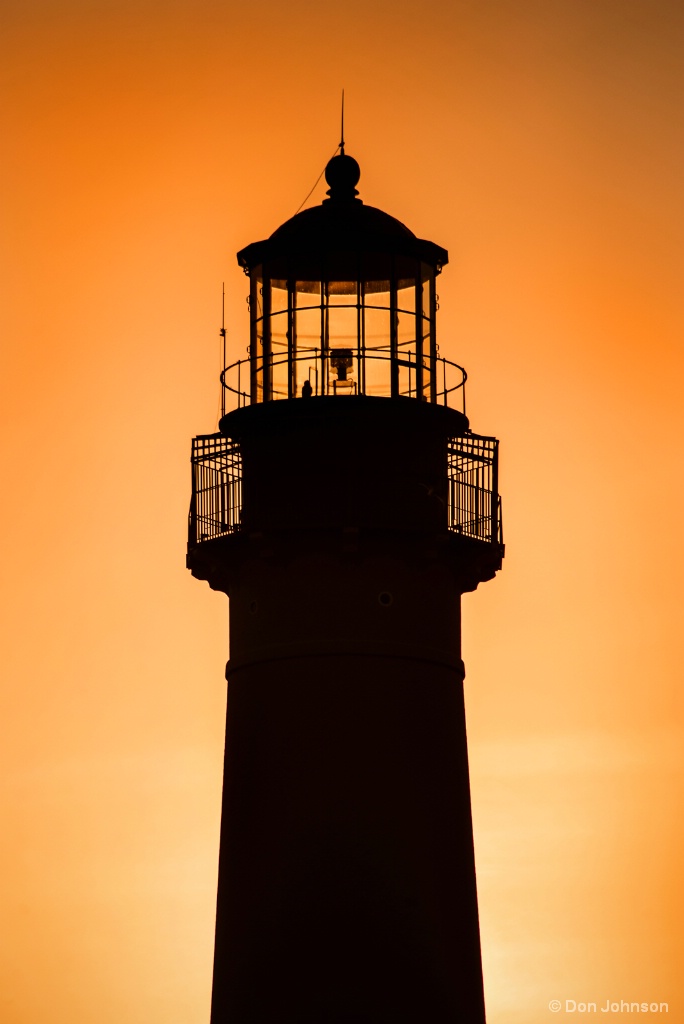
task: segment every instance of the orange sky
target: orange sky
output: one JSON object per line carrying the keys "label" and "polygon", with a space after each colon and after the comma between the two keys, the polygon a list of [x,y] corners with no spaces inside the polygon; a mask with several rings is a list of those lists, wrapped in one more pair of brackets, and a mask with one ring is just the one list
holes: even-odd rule
{"label": "orange sky", "polygon": [[464,599],[464,647],[488,1024],[536,1024],[579,1017],[547,1010],[551,999],[669,1001],[669,1020],[684,1020],[682,756],[682,354],[684,8],[674,0],[454,0],[438,8],[386,0],[332,8],[296,0],[287,5],[167,1],[5,0],[2,11],[3,263],[3,631],[0,1020],[7,1024],[208,1024],[227,653],[227,603],[184,570],[190,437],[216,428],[221,281],[225,280],[229,342],[235,359],[247,344],[246,282],[234,253],[293,215],[337,144],[339,89],[346,88],[348,150],[361,164],[360,194],[451,252],[440,286],[439,347],[469,370],[468,407],[474,430],[501,437],[506,558],[501,577]]}

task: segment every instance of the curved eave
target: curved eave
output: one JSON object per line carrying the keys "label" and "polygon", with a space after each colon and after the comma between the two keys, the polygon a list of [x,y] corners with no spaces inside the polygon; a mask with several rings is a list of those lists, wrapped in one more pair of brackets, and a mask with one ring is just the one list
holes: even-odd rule
{"label": "curved eave", "polygon": [[429,240],[419,239],[401,222],[379,210],[354,200],[352,204],[328,203],[303,211],[277,229],[270,238],[250,244],[237,253],[238,264],[248,273],[261,264],[276,261],[292,264],[302,259],[324,261],[339,254],[388,254],[419,260],[433,266],[438,272],[448,261],[448,251]]}
{"label": "curved eave", "polygon": [[237,253],[237,259],[240,266],[249,274],[257,266],[277,260],[286,260],[294,262],[299,258],[319,257],[322,261],[329,255],[342,252],[373,253],[384,253],[398,255],[415,259],[433,266],[439,272],[448,262],[448,254],[446,250],[432,242],[415,238],[411,246],[401,241],[384,240],[376,245],[360,244],[351,238],[345,245],[335,244],[313,246],[276,244],[270,239],[252,243]]}

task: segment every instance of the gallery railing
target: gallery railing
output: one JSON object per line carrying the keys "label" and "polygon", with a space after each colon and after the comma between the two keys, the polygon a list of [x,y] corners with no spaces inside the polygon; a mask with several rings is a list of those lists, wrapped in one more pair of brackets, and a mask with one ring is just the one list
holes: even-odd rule
{"label": "gallery railing", "polygon": [[[467,434],[451,439],[448,444],[447,481],[447,524],[449,531],[475,540],[498,545],[503,543],[500,499],[498,493],[498,442],[495,438]],[[189,519],[189,543],[191,547],[202,542],[241,531],[242,491],[242,461],[239,443],[218,433],[194,438],[192,444],[192,495]]]}
{"label": "gallery railing", "polygon": [[449,406],[465,414],[465,383],[468,375],[463,367],[439,355],[432,363],[426,356],[420,368],[413,353],[399,351],[396,355],[388,351],[367,349],[360,353],[350,349],[332,348],[328,350],[313,349],[300,352],[294,357],[273,353],[265,361],[262,357],[253,363],[249,358],[236,361],[221,372],[223,415],[236,404],[238,408],[263,401],[300,397],[304,385],[312,396],[323,396],[360,394],[417,398]]}
{"label": "gallery railing", "polygon": [[448,529],[463,536],[495,544],[503,544],[500,498],[498,492],[498,439],[469,433],[450,440],[448,448]]}
{"label": "gallery railing", "polygon": [[189,520],[189,545],[193,546],[198,543],[239,531],[242,503],[242,459],[238,443],[219,434],[196,436],[192,442],[192,493]]}

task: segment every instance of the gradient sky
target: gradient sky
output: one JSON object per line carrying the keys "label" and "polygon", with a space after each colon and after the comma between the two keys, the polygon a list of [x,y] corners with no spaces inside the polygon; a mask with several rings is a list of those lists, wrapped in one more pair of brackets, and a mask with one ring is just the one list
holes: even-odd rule
{"label": "gradient sky", "polygon": [[0,1020],[11,1024],[208,1024],[224,722],[227,604],[184,570],[190,438],[217,426],[221,282],[225,280],[229,354],[238,359],[247,345],[247,283],[234,258],[238,248],[268,235],[300,205],[337,144],[340,89],[347,90],[347,149],[361,163],[360,195],[450,251],[440,285],[440,350],[469,370],[468,409],[474,430],[501,437],[506,560],[500,577],[464,598],[464,648],[476,850],[489,1024],[540,1024],[579,1016],[548,1011],[551,999],[668,1001],[670,1021],[684,1021],[683,745],[682,646],[682,433],[684,6],[672,0],[453,0],[439,7],[386,0],[333,7],[295,0],[288,4],[164,0],[3,0],[1,22],[3,231],[2,256],[3,651],[0,870]]}

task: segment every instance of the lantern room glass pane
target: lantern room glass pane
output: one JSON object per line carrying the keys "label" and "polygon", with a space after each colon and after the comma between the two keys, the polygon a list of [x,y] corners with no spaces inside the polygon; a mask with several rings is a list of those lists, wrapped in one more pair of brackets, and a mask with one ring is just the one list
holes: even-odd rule
{"label": "lantern room glass pane", "polygon": [[358,285],[356,280],[352,280],[338,281],[327,281],[326,288],[329,302],[337,304],[346,304],[357,301]]}
{"label": "lantern room glass pane", "polygon": [[295,365],[294,374],[294,397],[302,397],[302,390],[306,380],[311,385],[311,395],[321,395],[320,366],[320,357],[313,355],[306,355],[299,358]]}
{"label": "lantern room glass pane", "polygon": [[260,402],[264,401],[264,357],[263,334],[263,318],[257,322],[254,337],[254,352],[252,357],[253,373],[254,373],[253,380],[254,387],[251,401]]}
{"label": "lantern room glass pane", "polygon": [[356,306],[348,307],[328,306],[326,313],[326,342],[329,349],[343,347],[352,349],[356,353],[358,341],[358,331],[357,327],[358,317]]}
{"label": "lantern room glass pane", "polygon": [[271,378],[272,396],[274,398],[288,398],[288,377],[290,360],[289,359],[287,329],[287,311],[271,316]]}
{"label": "lantern room glass pane", "polygon": [[389,396],[391,392],[390,327],[389,291],[373,294],[372,299],[377,306],[366,305],[364,311],[364,349],[366,354],[365,365],[365,394],[377,396]]}
{"label": "lantern room glass pane", "polygon": [[386,307],[380,307],[366,305],[364,318],[365,328],[365,349],[389,352],[390,344],[390,322],[389,293],[387,293],[388,302]]}
{"label": "lantern room glass pane", "polygon": [[302,354],[312,349],[321,349],[321,310],[319,306],[301,309],[297,308],[295,314],[295,328],[298,354]]}
{"label": "lantern room glass pane", "polygon": [[364,282],[365,302],[366,306],[380,306],[389,308],[390,302],[390,281],[386,279],[384,280],[369,280]]}
{"label": "lantern room glass pane", "polygon": [[403,287],[398,287],[397,292],[397,309],[409,313],[415,314],[415,304],[416,294],[415,281],[411,280]]}
{"label": "lantern room glass pane", "polygon": [[405,278],[397,282],[396,307],[394,314],[394,322],[396,334],[395,345],[395,357],[396,361],[395,376],[396,393],[400,396],[415,397],[417,393],[417,357],[418,353],[417,334],[417,324],[415,311],[416,293],[415,277],[410,279]]}
{"label": "lantern room glass pane", "polygon": [[288,293],[287,282],[283,280],[271,280],[270,292],[271,380],[272,399],[288,398],[289,350],[289,338]]}
{"label": "lantern room glass pane", "polygon": [[276,314],[272,314],[270,319],[271,335],[271,339],[274,359],[279,359],[284,352],[286,356],[288,348],[288,317],[287,310]]}
{"label": "lantern room glass pane", "polygon": [[400,350],[410,350],[415,353],[416,337],[416,319],[414,314],[400,311],[396,313],[397,331],[397,343]]}
{"label": "lantern room glass pane", "polygon": [[[337,280],[312,278],[287,280],[285,267],[279,267],[273,280],[258,267],[252,273],[251,305],[252,333],[252,402],[299,396],[305,380],[311,384],[311,394],[363,393],[379,396],[393,395],[435,399],[436,390],[432,377],[435,370],[434,295],[435,272],[432,266],[397,255],[383,261],[369,260],[362,266],[360,279],[344,276]],[[350,261],[338,268],[342,275],[350,273]],[[303,272],[316,274],[318,268],[313,265]]]}
{"label": "lantern room glass pane", "polygon": [[408,366],[400,363],[398,367],[398,394],[403,397],[415,397],[416,393],[416,376],[415,365]]}
{"label": "lantern room glass pane", "polygon": [[294,397],[301,397],[304,384],[308,380],[312,395],[320,395],[320,371],[318,353],[321,346],[321,283],[317,280],[299,280],[294,283],[293,296],[293,347],[296,352],[296,359],[292,364],[292,390]]}
{"label": "lantern room glass pane", "polygon": [[294,330],[296,342],[297,353],[300,357],[309,351],[321,348],[322,328],[321,303],[321,282],[317,280],[298,280],[294,286]]}
{"label": "lantern room glass pane", "polygon": [[438,388],[436,377],[437,372],[436,353],[436,337],[434,319],[434,303],[435,277],[434,268],[424,263],[421,266],[421,283],[420,287],[422,312],[421,321],[423,360],[423,396],[432,401],[436,401]]}
{"label": "lantern room glass pane", "polygon": [[287,310],[288,306],[288,293],[287,282],[283,280],[273,280],[271,283],[271,311],[272,315]]}
{"label": "lantern room glass pane", "polygon": [[251,281],[250,300],[251,323],[250,342],[250,375],[251,379],[250,388],[251,400],[254,404],[264,401],[264,321],[263,280],[262,269],[259,265],[253,272]]}
{"label": "lantern room glass pane", "polygon": [[295,284],[296,304],[304,306],[310,305],[315,303],[320,304],[321,283],[320,280],[297,280]]}
{"label": "lantern room glass pane", "polygon": [[396,300],[397,306],[396,318],[398,355],[402,358],[416,359],[416,340],[417,336],[415,306],[416,292],[415,281],[410,281],[406,287],[398,288]]}

